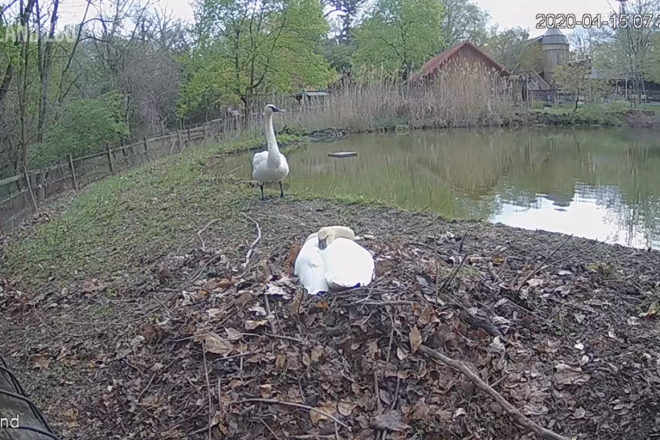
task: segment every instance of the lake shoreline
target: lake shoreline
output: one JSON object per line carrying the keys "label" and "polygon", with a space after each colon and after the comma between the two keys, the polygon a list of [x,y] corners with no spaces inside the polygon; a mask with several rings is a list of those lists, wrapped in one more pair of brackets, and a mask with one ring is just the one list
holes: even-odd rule
{"label": "lake shoreline", "polygon": [[[520,439],[528,433],[506,417],[485,398],[458,421],[452,418],[472,388],[463,375],[410,351],[409,334],[415,326],[426,346],[473,365],[502,396],[521,410],[531,404],[546,409],[529,415],[536,423],[568,436],[591,432],[602,438],[646,437],[654,433],[652,424],[638,422],[653,415],[643,402],[660,398],[660,389],[648,387],[647,378],[655,378],[655,357],[660,351],[660,332],[652,316],[639,317],[653,309],[653,296],[659,294],[660,254],[553,233],[520,229],[478,221],[448,221],[430,214],[324,200],[299,201],[293,196],[259,200],[259,191],[252,188],[221,207],[222,220],[206,227],[207,219],[199,219],[188,242],[172,238],[169,249],[96,272],[61,278],[53,266],[39,288],[8,277],[0,302],[4,317],[0,322],[0,353],[11,353],[10,364],[57,431],[73,439],[104,438],[116,432],[118,416],[127,432],[168,430],[181,435],[205,428],[209,416],[195,404],[199,395],[188,388],[196,383],[220,405],[216,427],[228,438],[240,438],[246,430],[265,429],[261,423],[231,410],[255,405],[239,402],[254,396],[302,403],[329,411],[360,435],[372,435],[367,423],[376,416],[373,379],[375,374],[387,406],[398,388],[399,412],[416,431],[430,433],[441,429],[459,436],[485,428],[498,438]],[[378,276],[372,286],[347,296],[296,301],[296,285],[289,277],[296,250],[308,234],[327,224],[347,224],[363,237],[362,244],[376,254]],[[298,416],[282,412],[282,422],[268,425],[280,438],[323,431],[325,420],[313,418],[305,410]],[[151,414],[166,404],[170,415],[144,428],[143,411],[132,411],[132,401]],[[629,395],[630,403],[625,414],[608,411],[611,400]],[[33,370],[34,347],[40,347],[41,367]],[[122,259],[136,258],[133,253],[118,247]],[[100,249],[107,261],[117,261],[109,249]],[[223,343],[216,345],[203,332],[213,332]],[[341,371],[345,380],[333,380],[331,372]],[[263,292],[266,285],[273,291],[265,303]],[[270,310],[272,320],[261,317],[260,310]],[[246,335],[232,339],[234,329]],[[105,387],[121,376],[121,384]],[[573,417],[578,409],[588,417]],[[532,393],[518,394],[520,386]]]}
{"label": "lake shoreline", "polygon": [[382,124],[377,128],[329,128],[307,131],[302,131],[286,126],[279,133],[301,135],[309,137],[315,142],[327,142],[342,139],[348,135],[355,134],[385,133],[432,130],[484,128],[501,128],[522,129],[532,127],[548,127],[559,128],[563,127],[580,128],[614,127],[633,128],[644,128],[655,129],[660,128],[660,115],[650,110],[625,109],[623,110],[612,110],[592,111],[585,113],[580,111],[576,112],[553,113],[544,111],[516,111],[513,116],[502,120],[469,125],[446,125],[435,123],[418,122],[411,124],[405,122]]}

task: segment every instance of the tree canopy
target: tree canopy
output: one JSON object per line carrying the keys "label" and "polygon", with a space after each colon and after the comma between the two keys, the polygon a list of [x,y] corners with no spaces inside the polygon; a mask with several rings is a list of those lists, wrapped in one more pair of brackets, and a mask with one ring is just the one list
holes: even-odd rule
{"label": "tree canopy", "polygon": [[377,0],[368,16],[355,31],[357,49],[354,55],[354,63],[381,68],[391,72],[396,72],[405,78],[415,67],[419,67],[432,56],[442,50],[444,42],[440,29],[444,15],[444,9],[441,3],[436,0]]}
{"label": "tree canopy", "polygon": [[203,102],[212,105],[222,103],[232,105],[242,104],[249,108],[255,96],[259,94],[293,91],[301,87],[323,87],[328,85],[335,77],[329,64],[323,57],[322,44],[330,28],[324,18],[321,3],[317,0],[269,0],[265,1],[249,0],[204,0],[195,7],[199,23],[198,36],[199,44],[186,62],[188,80],[181,91],[180,114],[184,115],[198,107]]}
{"label": "tree canopy", "polygon": [[[26,26],[42,38],[42,42],[0,40],[0,176],[71,153],[80,154],[102,147],[104,143],[140,139],[144,136],[159,135],[186,122],[192,123],[221,116],[228,105],[249,112],[267,96],[333,86],[341,75],[356,80],[362,72],[377,71],[388,78],[405,79],[434,55],[465,40],[474,42],[511,71],[530,70],[543,58],[538,45],[530,45],[528,29],[491,26],[489,15],[472,0],[253,0],[196,0],[194,22],[188,25],[167,12],[154,7],[149,0],[109,0],[87,8],[76,32],[65,31],[76,38],[58,39],[57,26],[61,0],[0,0],[0,35],[5,35],[8,25]],[[625,29],[589,29],[568,33],[574,58],[590,58],[592,66],[607,78],[627,78],[641,101],[645,80],[660,82],[660,29],[629,26]],[[656,0],[628,0],[617,13],[660,16],[660,3]]]}

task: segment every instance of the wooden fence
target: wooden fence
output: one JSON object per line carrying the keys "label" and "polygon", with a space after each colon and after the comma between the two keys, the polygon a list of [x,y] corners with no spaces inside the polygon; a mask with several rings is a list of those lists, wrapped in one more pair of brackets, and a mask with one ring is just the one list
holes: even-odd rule
{"label": "wooden fence", "polygon": [[132,144],[115,147],[109,147],[102,151],[80,157],[69,157],[59,161],[49,167],[26,171],[20,174],[0,180],[0,235],[10,232],[32,215],[39,212],[39,206],[52,197],[72,189],[77,190],[103,178],[168,155],[181,153],[190,145],[200,143],[207,139],[217,141],[221,133],[232,131],[237,122],[230,120],[220,119],[182,129],[166,135],[147,139]]}

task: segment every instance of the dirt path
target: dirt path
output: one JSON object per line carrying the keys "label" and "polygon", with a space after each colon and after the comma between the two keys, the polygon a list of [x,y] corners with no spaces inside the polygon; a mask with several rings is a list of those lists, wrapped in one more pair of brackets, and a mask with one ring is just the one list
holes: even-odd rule
{"label": "dirt path", "polygon": [[[210,225],[199,237],[195,234],[177,255],[147,263],[135,262],[135,274],[118,273],[107,279],[86,279],[65,289],[24,292],[7,280],[0,295],[0,345],[23,384],[63,438],[85,440],[115,438],[281,439],[288,438],[374,438],[373,426],[401,429],[386,438],[526,439],[535,438],[459,372],[434,362],[416,349],[418,331],[424,345],[466,363],[486,382],[535,423],[570,438],[641,439],[660,434],[660,331],[655,313],[660,297],[660,254],[607,245],[551,233],[535,232],[479,223],[443,222],[429,215],[321,202],[295,202],[274,199],[249,204],[243,215]],[[308,234],[329,223],[350,225],[376,255],[378,276],[371,287],[346,294],[314,299],[301,294],[297,283],[289,277],[296,247]],[[246,269],[241,267],[257,233],[253,219],[262,231]],[[300,404],[320,411],[277,405],[277,401]],[[519,284],[548,257],[543,270]],[[456,271],[462,256],[470,258]]]}

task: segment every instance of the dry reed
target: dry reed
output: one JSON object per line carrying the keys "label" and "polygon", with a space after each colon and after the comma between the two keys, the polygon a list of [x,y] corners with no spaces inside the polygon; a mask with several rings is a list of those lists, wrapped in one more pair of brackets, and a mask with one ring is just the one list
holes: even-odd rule
{"label": "dry reed", "polygon": [[[370,72],[339,84],[330,91],[330,96],[323,99],[314,98],[306,103],[304,98],[300,104],[290,95],[271,96],[259,100],[257,109],[269,102],[290,110],[277,119],[277,125],[292,127],[308,132],[332,127],[353,132],[377,131],[395,129],[478,127],[503,125],[513,113],[511,95],[504,79],[480,66],[447,65],[433,80],[400,82],[395,81],[378,71]],[[259,124],[253,124],[253,128],[260,128]],[[253,115],[259,120],[259,115]]]}

